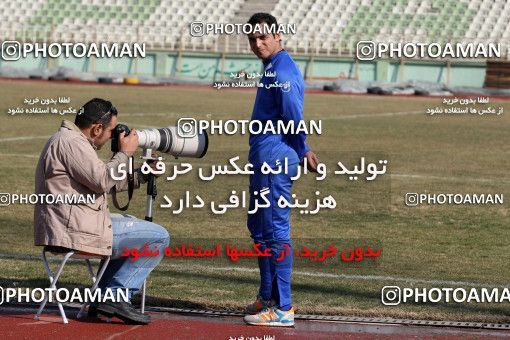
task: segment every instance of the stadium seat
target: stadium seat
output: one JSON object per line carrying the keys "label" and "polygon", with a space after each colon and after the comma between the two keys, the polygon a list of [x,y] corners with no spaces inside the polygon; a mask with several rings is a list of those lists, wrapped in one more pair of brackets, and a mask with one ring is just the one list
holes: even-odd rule
{"label": "stadium seat", "polygon": [[[484,37],[493,39],[502,36],[508,25],[507,19],[510,14],[510,2],[505,0],[465,0],[461,1],[417,0],[320,0],[276,0],[272,12],[282,23],[300,23],[296,39],[312,37],[315,32],[321,32],[322,42],[331,40],[334,34],[349,38],[357,37],[361,34],[370,40],[376,38],[380,34],[398,28],[408,36],[422,27],[428,29],[425,33],[427,39],[458,39]],[[163,0],[159,1],[147,0],[136,1],[116,0],[94,1],[92,6],[80,1],[67,2],[63,1],[56,2],[44,0],[20,0],[15,2],[8,2],[0,8],[0,29],[4,40],[8,34],[31,37],[34,29],[40,30],[34,35],[39,39],[51,39],[71,30],[69,37],[83,37],[78,32],[86,30],[94,30],[88,37],[101,37],[103,33],[108,32],[112,41],[122,27],[129,26],[138,28],[151,27],[160,28],[176,40],[165,39],[162,43],[159,36],[141,30],[141,39],[148,43],[158,44],[163,43],[164,47],[171,48],[179,43],[178,37],[188,30],[188,24],[193,21],[214,22],[236,22],[235,17],[247,0],[216,0],[212,1],[200,0],[191,2],[180,0]],[[117,6],[122,9],[118,11],[102,11],[92,10],[98,6]],[[203,45],[212,48],[219,36],[211,36]],[[397,34],[390,35],[389,39],[398,39],[401,31],[397,30]],[[502,43],[505,49],[509,44],[508,38],[503,38]],[[234,53],[236,44],[228,44]],[[132,39],[133,35],[128,33],[127,38]],[[24,29],[31,32],[23,33]]]}

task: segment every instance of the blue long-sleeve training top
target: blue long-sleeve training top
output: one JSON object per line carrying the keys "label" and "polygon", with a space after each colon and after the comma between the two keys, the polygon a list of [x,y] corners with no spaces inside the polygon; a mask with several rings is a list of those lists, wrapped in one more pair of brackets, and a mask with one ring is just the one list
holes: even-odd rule
{"label": "blue long-sleeve training top", "polygon": [[[251,120],[257,120],[262,122],[262,126],[266,126],[266,121],[271,120],[276,130],[279,119],[286,124],[290,121],[294,121],[294,129],[297,129],[299,122],[303,120],[304,94],[304,83],[302,75],[297,65],[286,51],[282,50],[264,62],[264,75],[260,81],[264,86],[258,88]],[[250,147],[249,160],[256,168],[266,161],[270,166],[275,167],[277,159],[283,164],[283,158],[287,157],[289,164],[299,163],[310,149],[306,142],[306,134],[302,131],[297,134],[251,134],[249,140]],[[282,86],[271,86],[267,84],[278,84]],[[290,84],[289,88],[286,84]]]}

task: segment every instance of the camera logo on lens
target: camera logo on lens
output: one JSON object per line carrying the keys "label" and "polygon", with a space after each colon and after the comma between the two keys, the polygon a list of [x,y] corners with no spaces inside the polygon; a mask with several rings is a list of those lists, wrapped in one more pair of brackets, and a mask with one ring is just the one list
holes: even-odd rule
{"label": "camera logo on lens", "polygon": [[382,288],[381,295],[381,300],[383,304],[388,306],[392,306],[400,304],[401,300],[401,291],[400,287],[396,286],[386,286]]}
{"label": "camera logo on lens", "polygon": [[11,202],[11,198],[9,193],[0,193],[0,206],[9,206]]}
{"label": "camera logo on lens", "polygon": [[177,132],[178,136],[184,138],[188,138],[195,137],[197,134],[197,122],[195,119],[191,118],[180,118],[178,121],[177,128]]}
{"label": "camera logo on lens", "polygon": [[192,22],[190,25],[190,35],[194,37],[202,37],[204,34],[204,23],[200,22]]}
{"label": "camera logo on lens", "polygon": [[408,206],[417,206],[418,204],[418,193],[406,193],[405,196],[405,204]]}
{"label": "camera logo on lens", "polygon": [[17,41],[4,41],[2,44],[1,51],[1,55],[3,60],[8,61],[14,61],[20,59],[21,55],[21,44]]}
{"label": "camera logo on lens", "polygon": [[376,46],[374,42],[370,41],[360,41],[357,43],[356,50],[357,59],[367,61],[374,60],[376,56]]}

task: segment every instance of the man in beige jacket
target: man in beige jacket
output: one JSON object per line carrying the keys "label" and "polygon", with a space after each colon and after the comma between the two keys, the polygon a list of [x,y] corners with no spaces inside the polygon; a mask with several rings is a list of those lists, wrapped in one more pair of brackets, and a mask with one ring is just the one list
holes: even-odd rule
{"label": "man in beige jacket", "polygon": [[[117,180],[110,175],[112,169],[115,175],[120,164],[127,165],[138,145],[138,136],[133,128],[128,136],[120,135],[119,152],[115,154],[109,162],[105,163],[99,159],[96,152],[111,139],[113,131],[117,123],[117,111],[110,101],[94,98],[85,104],[80,110],[74,122],[64,120],[60,128],[49,140],[43,148],[36,170],[35,179],[35,193],[49,195],[93,195],[96,202],[83,204],[36,204],[34,214],[34,227],[35,245],[60,247],[100,255],[112,255],[111,260],[99,284],[100,289],[129,289],[130,298],[139,291],[145,279],[162,259],[163,249],[169,244],[169,236],[166,229],[156,224],[123,214],[109,214],[107,195],[114,186],[118,192],[128,188],[128,178]],[[98,312],[107,315],[115,315],[127,322],[145,324],[150,323],[150,317],[135,310],[129,303],[103,303],[96,306]],[[129,257],[121,257],[124,247],[141,249],[147,243],[151,249],[160,248],[160,256],[141,258],[131,262]],[[138,168],[133,175],[134,189],[138,187],[146,181]]]}

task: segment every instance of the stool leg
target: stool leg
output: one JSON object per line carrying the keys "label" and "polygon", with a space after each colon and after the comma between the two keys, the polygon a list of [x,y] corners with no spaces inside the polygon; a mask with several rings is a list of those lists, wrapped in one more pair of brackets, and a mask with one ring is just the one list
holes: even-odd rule
{"label": "stool leg", "polygon": [[[50,285],[53,281],[53,279],[51,271],[47,262],[45,251],[43,250],[42,254],[42,258],[45,270],[49,278],[50,282]],[[42,301],[34,319],[37,320],[39,320],[41,314],[47,302],[47,298],[45,297],[43,301]]]}
{"label": "stool leg", "polygon": [[[72,251],[67,253],[61,263],[54,278],[53,279],[52,275],[46,256],[44,249],[42,254],[44,266],[49,278],[50,282],[50,289],[56,288],[56,284],[60,276],[67,261],[74,253]],[[39,308],[35,317],[36,320],[39,320],[41,314],[48,301],[48,295],[46,294]],[[57,302],[58,307],[64,324],[68,324],[68,321],[61,303]]]}
{"label": "stool leg", "polygon": [[[85,259],[89,273],[93,283],[97,282],[96,281],[96,276],[94,272],[91,264],[89,259]],[[86,307],[91,304],[87,303],[86,301],[81,307],[79,313],[78,311],[77,317],[78,319],[82,318]]]}
{"label": "stool leg", "polygon": [[[105,260],[102,266],[99,270],[97,277],[95,276],[91,265],[89,260],[88,259],[86,260],[93,283],[92,287],[91,288],[91,293],[92,293],[96,290],[101,278],[103,275],[107,267],[110,260],[110,259],[109,255]],[[81,307],[79,312],[77,316],[77,318],[81,318],[83,316],[86,306],[87,308],[88,303],[84,303]]]}
{"label": "stool leg", "polygon": [[90,276],[94,284],[96,281],[96,277],[93,271],[93,269],[89,259],[84,260],[86,261]]}
{"label": "stool leg", "polygon": [[[109,263],[111,257],[109,255],[105,260],[105,261],[99,272],[97,276],[97,278],[92,288],[93,291],[96,291],[94,290],[98,288],[97,287]],[[110,323],[112,318],[111,317],[107,317],[106,321],[109,323]]]}
{"label": "stool leg", "polygon": [[142,291],[141,306],[141,313],[144,314],[145,310],[145,304],[146,286],[146,281],[145,279],[142,287]]}
{"label": "stool leg", "polygon": [[108,265],[110,260],[110,256],[108,256],[105,260],[103,265],[100,270],[94,283],[94,284],[91,289],[92,289],[93,292],[97,287],[99,283],[99,282],[103,275]]}

